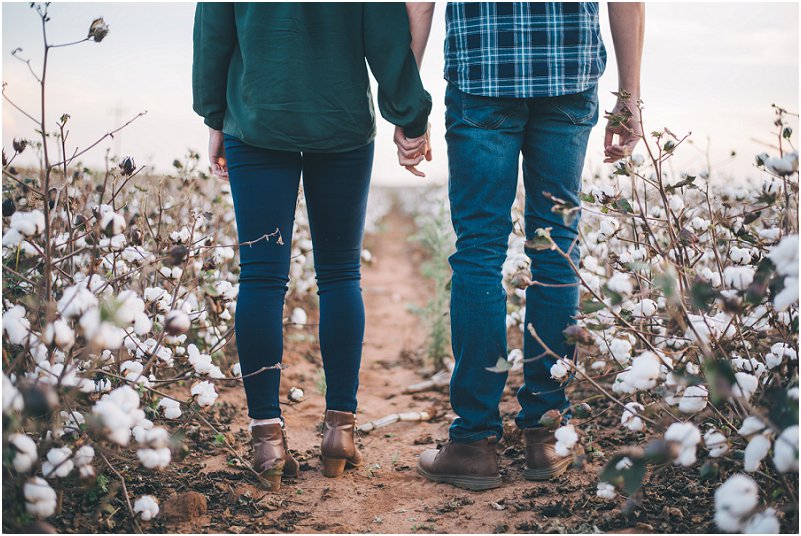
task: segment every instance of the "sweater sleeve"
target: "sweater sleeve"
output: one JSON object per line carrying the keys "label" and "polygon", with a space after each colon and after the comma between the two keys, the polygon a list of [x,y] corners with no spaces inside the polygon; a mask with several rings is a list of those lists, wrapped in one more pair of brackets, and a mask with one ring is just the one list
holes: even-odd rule
{"label": "sweater sleeve", "polygon": [[206,125],[217,130],[222,130],[227,105],[226,94],[227,79],[230,60],[237,41],[234,13],[234,4],[227,2],[198,2],[195,14],[193,36],[193,59],[192,70],[193,110],[203,117]]}
{"label": "sweater sleeve", "polygon": [[419,137],[426,133],[428,120],[431,109],[431,97],[423,87],[413,53],[410,47],[411,39],[405,3],[389,3],[367,2],[364,4],[364,39],[365,53],[370,69],[378,83],[378,104],[381,115],[389,122],[403,128],[406,136],[410,138]]}

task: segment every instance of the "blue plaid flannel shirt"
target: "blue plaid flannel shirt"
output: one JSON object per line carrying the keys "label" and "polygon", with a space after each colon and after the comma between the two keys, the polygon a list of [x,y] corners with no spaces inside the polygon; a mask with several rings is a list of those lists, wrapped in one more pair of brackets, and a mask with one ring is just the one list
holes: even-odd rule
{"label": "blue plaid flannel shirt", "polygon": [[466,93],[483,96],[524,98],[562,95],[581,92],[595,85],[606,67],[606,52],[601,36],[597,2],[449,2],[446,11],[445,78]]}

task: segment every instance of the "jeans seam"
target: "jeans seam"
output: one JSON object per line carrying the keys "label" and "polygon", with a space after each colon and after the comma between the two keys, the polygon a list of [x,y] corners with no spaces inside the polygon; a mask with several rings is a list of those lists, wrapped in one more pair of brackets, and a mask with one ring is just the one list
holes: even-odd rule
{"label": "jeans seam", "polygon": [[[474,432],[465,436],[460,436],[458,440],[454,439],[455,441],[460,442],[466,442],[465,440],[476,438],[479,440],[493,435],[498,436],[496,432],[490,430],[484,431]],[[452,440],[454,435],[451,435]]]}

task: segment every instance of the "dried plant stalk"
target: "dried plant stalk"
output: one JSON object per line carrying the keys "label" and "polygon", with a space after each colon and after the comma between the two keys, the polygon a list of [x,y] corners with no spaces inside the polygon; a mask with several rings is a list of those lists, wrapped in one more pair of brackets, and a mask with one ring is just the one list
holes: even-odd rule
{"label": "dried plant stalk", "polygon": [[434,416],[434,412],[430,410],[425,411],[415,412],[395,413],[373,421],[371,421],[357,427],[357,432],[367,433],[386,426],[399,422],[422,422],[429,421]]}

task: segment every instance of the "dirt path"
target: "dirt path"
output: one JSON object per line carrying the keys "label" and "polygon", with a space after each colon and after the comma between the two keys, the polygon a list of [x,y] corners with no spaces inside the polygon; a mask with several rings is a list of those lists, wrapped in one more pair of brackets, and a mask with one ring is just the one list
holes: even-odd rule
{"label": "dirt path", "polygon": [[[410,219],[393,212],[383,221],[381,233],[366,239],[375,261],[362,272],[367,326],[360,380],[358,421],[365,422],[397,412],[434,409],[439,416],[427,423],[397,423],[363,436],[360,441],[366,460],[365,466],[336,479],[323,478],[319,465],[320,425],[324,410],[324,399],[318,387],[321,361],[313,329],[290,327],[286,334],[282,401],[291,386],[302,387],[307,397],[301,404],[284,406],[290,447],[301,461],[300,478],[285,483],[279,493],[268,493],[253,485],[249,475],[223,447],[214,445],[205,429],[187,434],[190,446],[182,475],[138,487],[144,492],[154,492],[162,502],[191,488],[209,498],[208,513],[189,522],[176,524],[165,519],[149,529],[182,532],[372,532],[385,533],[436,532],[447,533],[540,532],[592,532],[596,530],[682,532],[680,524],[645,522],[650,518],[671,519],[662,515],[665,494],[630,514],[620,512],[619,504],[595,498],[596,472],[603,462],[600,448],[583,470],[573,470],[549,483],[533,483],[522,480],[523,452],[519,432],[510,426],[498,450],[504,486],[498,489],[475,493],[425,481],[415,471],[418,453],[445,440],[452,416],[444,390],[403,396],[402,387],[422,380],[420,354],[427,332],[408,306],[422,306],[427,300],[431,285],[418,273],[422,255],[407,238],[415,229]],[[238,452],[249,461],[247,421],[244,392],[238,387],[224,388],[214,416]],[[617,413],[601,414],[601,418],[584,430],[607,451],[616,445],[607,443],[604,431],[616,428]],[[682,487],[667,503],[680,508],[687,502],[687,525],[703,532],[707,516],[691,518],[695,496]],[[511,424],[517,409],[514,394],[523,378],[511,376],[501,408],[506,422]]]}

